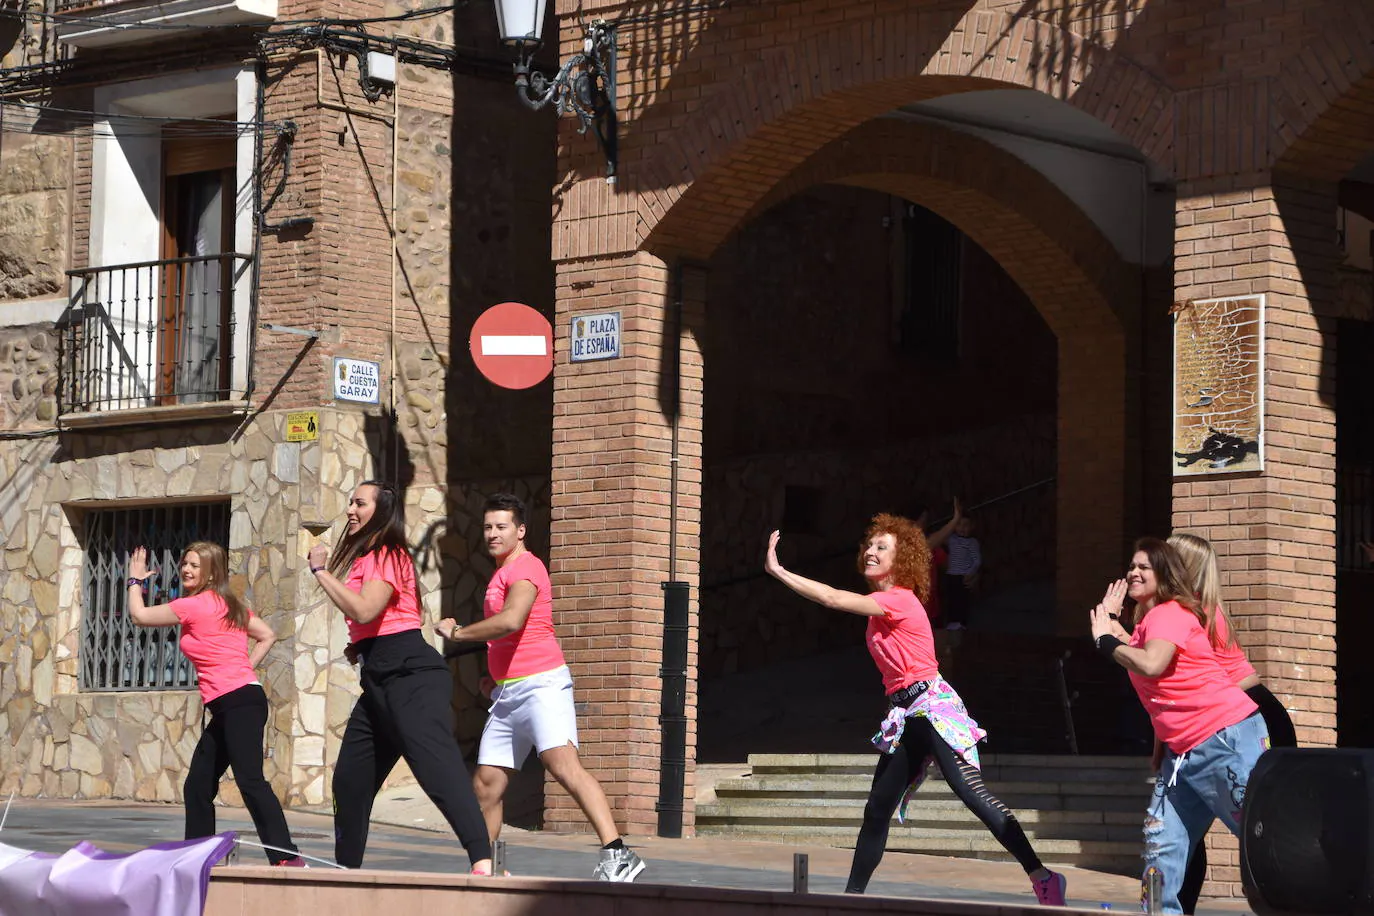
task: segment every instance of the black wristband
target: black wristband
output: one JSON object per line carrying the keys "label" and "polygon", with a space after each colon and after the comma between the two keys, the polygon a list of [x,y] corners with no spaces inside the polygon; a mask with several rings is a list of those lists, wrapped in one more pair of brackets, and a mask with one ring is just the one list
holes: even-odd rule
{"label": "black wristband", "polygon": [[1112,634],[1105,634],[1096,638],[1095,645],[1098,651],[1108,658],[1113,658],[1115,649],[1127,645]]}
{"label": "black wristband", "polygon": [[311,566],[310,571],[314,574],[325,570],[327,568],[324,566],[318,566],[320,567]]}

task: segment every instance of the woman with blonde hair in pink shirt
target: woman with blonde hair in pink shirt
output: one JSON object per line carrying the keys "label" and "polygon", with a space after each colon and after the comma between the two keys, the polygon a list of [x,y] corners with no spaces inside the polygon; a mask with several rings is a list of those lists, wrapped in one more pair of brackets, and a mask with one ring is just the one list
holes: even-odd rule
{"label": "woman with blonde hair in pink shirt", "polygon": [[[1268,729],[1271,747],[1296,747],[1295,727],[1282,702],[1263,684],[1236,637],[1222,603],[1220,574],[1215,550],[1206,539],[1187,533],[1175,533],[1166,542],[1177,551],[1183,563],[1185,574],[1207,617],[1208,638],[1220,664],[1230,680],[1238,686],[1256,703]],[[1179,898],[1184,914],[1194,913],[1207,870],[1206,843],[1199,842],[1190,858]],[[1156,745],[1156,771],[1162,754],[1162,746]]]}
{"label": "woman with blonde hair in pink shirt", "polygon": [[[254,671],[277,638],[271,627],[253,613],[228,584],[227,557],[221,545],[200,541],[186,548],[180,566],[181,596],[165,604],[146,606],[143,589],[151,575],[144,547],[135,548],[129,560],[127,608],[133,621],[142,627],[181,625],[180,650],[195,666],[202,703],[211,716],[193,753],[183,790],[186,813],[185,839],[212,836],[217,830],[214,803],[221,777],[231,765],[238,787],[272,865],[302,866],[279,801],[263,774],[263,739],[269,708],[266,695]],[[250,638],[255,642],[251,653],[247,645]]]}

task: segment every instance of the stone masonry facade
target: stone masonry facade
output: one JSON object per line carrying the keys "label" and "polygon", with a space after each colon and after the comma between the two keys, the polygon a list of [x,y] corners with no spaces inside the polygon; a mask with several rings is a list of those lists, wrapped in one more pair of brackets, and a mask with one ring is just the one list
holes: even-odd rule
{"label": "stone masonry facade", "polygon": [[[516,297],[552,311],[552,269],[528,257],[549,248],[548,202],[554,159],[552,124],[518,107],[504,66],[494,81],[490,65],[453,73],[402,64],[393,94],[370,102],[359,87],[356,61],[311,50],[286,50],[263,58],[263,119],[296,126],[287,173],[270,127],[264,138],[264,196],[283,180],[266,222],[309,216],[310,227],[255,233],[258,252],[250,386],[235,394],[250,405],[232,416],[179,405],[172,416],[142,410],[132,424],[116,411],[76,429],[59,416],[58,390],[63,334],[53,319],[72,291],[64,271],[90,265],[96,203],[98,132],[6,133],[0,139],[0,507],[6,542],[0,557],[0,723],[11,738],[0,751],[0,787],[27,795],[179,801],[186,766],[200,731],[202,706],[195,691],[99,692],[79,688],[84,512],[165,502],[229,502],[229,562],[236,584],[280,638],[261,669],[271,703],[266,774],[287,805],[326,805],[337,746],[357,692],[357,673],[344,661],[345,622],[308,575],[305,557],[314,540],[336,541],[348,495],[365,478],[384,476],[402,483],[427,618],[477,616],[490,567],[481,535],[481,501],[495,490],[514,490],[532,506],[533,543],[546,551],[549,509],[548,386],[500,403],[506,421],[526,432],[510,441],[496,422],[453,443],[451,416],[472,417],[478,399],[494,399],[449,331],[494,302]],[[107,83],[252,63],[251,46],[191,41],[60,53]],[[333,356],[376,361],[382,373],[379,406],[334,402],[328,385]],[[451,44],[456,30],[498,49],[490,13],[462,12],[392,26],[406,37]],[[454,663],[459,736],[471,751],[483,720],[474,661]],[[357,3],[331,6],[328,15],[399,15],[416,5]],[[316,439],[287,442],[287,413],[317,411]],[[289,20],[326,14],[316,3],[283,2],[278,15]],[[27,38],[5,57],[6,65],[37,62]],[[89,108],[93,91],[88,83],[68,92],[66,105]],[[318,331],[317,339],[268,329],[266,324]],[[458,114],[480,121],[480,130],[463,130]]]}

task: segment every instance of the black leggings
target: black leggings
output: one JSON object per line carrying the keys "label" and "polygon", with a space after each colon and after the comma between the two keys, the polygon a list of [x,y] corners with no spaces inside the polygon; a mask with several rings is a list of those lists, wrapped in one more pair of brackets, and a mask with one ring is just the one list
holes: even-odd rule
{"label": "black leggings", "polygon": [[[1246,694],[1257,704],[1268,729],[1271,747],[1297,747],[1295,728],[1284,706],[1263,684],[1246,689]],[[1184,913],[1191,914],[1195,912],[1207,871],[1205,837],[1196,844],[1189,859],[1182,886],[1179,893],[1179,900]]]}
{"label": "black leggings", "polygon": [[266,850],[267,859],[274,864],[296,857],[296,850],[281,805],[263,774],[263,739],[269,708],[264,690],[260,685],[250,684],[210,701],[206,706],[211,716],[194,750],[184,784],[185,838],[190,840],[216,834],[215,800],[221,778],[232,765],[235,781],[262,843],[290,851]]}
{"label": "black leggings", "polygon": [[858,840],[845,893],[863,893],[885,850],[891,820],[904,793],[918,775],[918,769],[929,755],[933,754],[948,784],[955,794],[988,828],[992,834],[1016,859],[1028,874],[1042,866],[1012,811],[988,791],[977,768],[966,762],[939,736],[926,717],[914,716],[907,719],[901,742],[894,753],[882,755],[876,769]]}
{"label": "black leggings", "polygon": [[357,645],[362,662],[362,691],[347,724],[332,782],[335,815],[336,861],[347,868],[361,868],[368,836],[371,811],[375,796],[400,757],[404,757],[423,790],[447,820],[474,863],[491,857],[490,839],[453,730],[452,677],[442,658],[424,639],[419,629],[363,640]]}

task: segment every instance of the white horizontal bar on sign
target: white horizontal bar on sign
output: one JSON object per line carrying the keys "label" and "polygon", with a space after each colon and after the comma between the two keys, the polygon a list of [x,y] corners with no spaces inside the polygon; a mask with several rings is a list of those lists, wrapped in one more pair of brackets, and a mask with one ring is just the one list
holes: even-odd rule
{"label": "white horizontal bar on sign", "polygon": [[547,339],[541,335],[481,335],[482,355],[487,356],[547,356]]}

